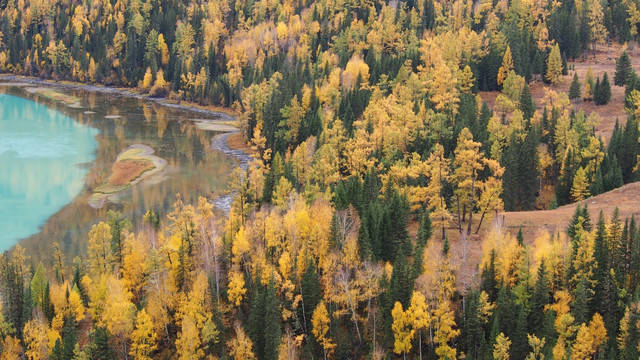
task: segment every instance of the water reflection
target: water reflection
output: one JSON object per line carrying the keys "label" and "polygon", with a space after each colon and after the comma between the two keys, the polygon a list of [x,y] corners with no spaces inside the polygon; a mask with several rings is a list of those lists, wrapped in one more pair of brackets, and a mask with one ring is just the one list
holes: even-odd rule
{"label": "water reflection", "polygon": [[94,138],[99,130],[75,122],[70,118],[59,112],[23,98],[0,94],[0,230],[0,252],[9,248],[19,239],[34,234],[47,219],[80,193],[84,186],[84,179],[88,170],[77,165],[92,161],[97,144]]}
{"label": "water reflection", "polygon": [[[200,130],[190,118],[204,118],[203,114],[171,108],[153,102],[110,94],[73,90],[61,91],[82,99],[83,109],[70,108],[60,103],[50,101],[17,87],[0,87],[0,91],[26,97],[42,102],[72,118],[77,122],[100,130],[96,137],[95,160],[86,171],[86,186],[72,202],[50,218],[39,233],[20,242],[36,262],[41,260],[50,262],[51,242],[58,241],[68,260],[77,255],[86,253],[88,232],[91,226],[106,217],[106,212],[110,209],[118,210],[133,220],[133,226],[137,227],[142,214],[148,209],[155,209],[165,214],[174,201],[176,193],[181,193],[185,201],[195,203],[198,196],[210,196],[223,190],[234,163],[232,159],[218,152],[209,149],[210,140],[214,133]],[[102,209],[93,209],[86,204],[92,189],[98,186],[109,176],[111,166],[118,153],[129,146],[136,143],[145,144],[156,150],[155,155],[167,159],[168,165],[164,171],[149,177],[115,197],[116,203],[107,203]],[[104,118],[110,115],[119,115],[119,118]],[[87,110],[96,114],[84,114]]]}

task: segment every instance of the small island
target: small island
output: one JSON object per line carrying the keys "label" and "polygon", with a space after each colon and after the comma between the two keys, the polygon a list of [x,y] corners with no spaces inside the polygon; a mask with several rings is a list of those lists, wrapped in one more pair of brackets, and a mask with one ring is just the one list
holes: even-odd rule
{"label": "small island", "polygon": [[164,169],[167,164],[166,160],[154,155],[154,150],[146,145],[138,144],[134,144],[119,153],[112,167],[110,176],[99,186],[94,190],[88,201],[89,205],[95,208],[102,208],[106,199],[129,188],[143,179]]}

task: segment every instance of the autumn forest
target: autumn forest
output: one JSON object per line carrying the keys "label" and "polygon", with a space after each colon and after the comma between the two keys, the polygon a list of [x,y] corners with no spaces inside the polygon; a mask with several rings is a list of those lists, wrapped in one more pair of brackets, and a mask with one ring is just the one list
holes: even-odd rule
{"label": "autumn forest", "polygon": [[[591,199],[640,180],[640,92],[639,57],[640,0],[0,0],[0,72],[44,79],[130,89],[147,97],[235,113],[245,151],[253,157],[247,169],[235,168],[228,186],[234,200],[227,215],[216,209],[205,193],[193,204],[176,193],[170,213],[151,209],[134,222],[113,210],[86,235],[86,256],[72,258],[52,242],[50,259],[37,263],[19,245],[0,257],[0,359],[271,359],[531,359],[638,359],[640,355],[640,226],[632,212],[622,214],[613,200],[604,211],[591,211]],[[528,210],[532,214],[571,207],[563,226],[551,229],[546,223],[509,224],[503,214]],[[607,116],[618,108],[623,116]]]}

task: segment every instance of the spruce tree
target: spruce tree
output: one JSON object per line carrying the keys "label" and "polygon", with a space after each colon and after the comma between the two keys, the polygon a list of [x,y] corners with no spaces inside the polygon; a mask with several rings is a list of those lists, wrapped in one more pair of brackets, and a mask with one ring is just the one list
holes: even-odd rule
{"label": "spruce tree", "polygon": [[264,314],[265,316],[262,325],[264,332],[264,359],[271,360],[278,360],[278,349],[281,339],[281,319],[280,302],[274,280],[271,279],[266,290],[264,305],[265,309]]}
{"label": "spruce tree", "polygon": [[599,216],[594,239],[594,258],[596,265],[594,269],[594,280],[596,281],[594,295],[592,299],[591,310],[593,312],[597,311],[603,302],[604,296],[604,292],[605,278],[608,274],[609,260],[609,250],[606,242],[607,230],[603,211],[601,209]]}
{"label": "spruce tree", "polygon": [[490,259],[489,264],[485,264],[481,274],[481,290],[485,291],[489,295],[489,299],[492,303],[496,298],[496,292],[498,284],[496,280],[496,250],[492,248],[490,255]]}
{"label": "spruce tree", "polygon": [[589,193],[593,196],[599,195],[600,194],[604,192],[604,185],[603,181],[602,171],[601,167],[598,167],[598,168],[595,175],[594,180],[590,185],[589,189]]}
{"label": "spruce tree", "polygon": [[519,245],[524,246],[524,236],[522,230],[522,226],[520,226],[517,235],[516,239],[517,239]]}
{"label": "spruce tree", "polygon": [[412,268],[412,276],[415,280],[423,271],[423,264],[424,250],[426,246],[428,240],[432,234],[432,227],[429,210],[425,210],[421,218],[420,227],[418,231],[418,235],[416,241],[416,248],[415,250]]}
{"label": "spruce tree", "polygon": [[600,100],[600,105],[604,105],[608,104],[611,98],[611,87],[608,76],[607,72],[605,72],[603,76],[603,78],[600,91],[601,91]]}
{"label": "spruce tree", "polygon": [[510,358],[515,359],[525,359],[529,352],[529,348],[527,334],[527,307],[523,304],[518,307],[518,313],[516,322],[515,331],[511,337],[512,343],[510,354]]}
{"label": "spruce tree", "polygon": [[579,205],[578,204],[574,213],[566,230],[567,235],[568,235],[570,240],[574,241],[578,232],[578,230],[577,232],[579,226],[581,227],[584,221],[582,214],[581,206]]}
{"label": "spruce tree", "polygon": [[[526,82],[522,90],[520,98],[520,108],[523,113],[524,119],[531,119],[535,111],[535,104],[533,100],[531,91],[529,86]],[[474,136],[475,139],[475,133]]]}
{"label": "spruce tree", "polygon": [[597,105],[601,105],[602,99],[603,99],[602,94],[600,79],[599,77],[598,77],[595,84],[593,88],[593,100],[596,106]]}
{"label": "spruce tree", "polygon": [[571,312],[575,319],[575,323],[578,324],[587,323],[590,317],[589,305],[590,303],[592,291],[589,285],[588,280],[583,274],[579,279],[576,287],[573,292],[573,297],[574,299],[571,304]]}
{"label": "spruce tree", "polygon": [[401,303],[405,309],[408,307],[413,287],[413,283],[406,258],[402,249],[399,249],[394,263],[390,281],[389,290],[390,303],[394,305],[397,300]]}
{"label": "spruce tree", "polygon": [[576,71],[574,75],[569,91],[569,98],[577,103],[580,99],[581,95],[581,87],[578,76]]}
{"label": "spruce tree", "polygon": [[625,50],[616,62],[616,68],[614,78],[614,84],[617,86],[625,86],[630,75],[633,70],[632,67],[630,58],[627,52]]}
{"label": "spruce tree", "polygon": [[544,320],[545,306],[549,304],[551,291],[550,282],[544,259],[542,259],[538,268],[537,275],[537,279],[533,293],[530,302],[531,310],[529,316],[529,332],[537,335],[541,335],[543,322]]}
{"label": "spruce tree", "polygon": [[322,298],[322,288],[318,278],[317,269],[313,261],[310,259],[303,273],[300,289],[301,289],[302,303],[298,308],[298,318],[301,322],[302,330],[307,335],[311,334],[312,328],[311,319],[313,311]]}

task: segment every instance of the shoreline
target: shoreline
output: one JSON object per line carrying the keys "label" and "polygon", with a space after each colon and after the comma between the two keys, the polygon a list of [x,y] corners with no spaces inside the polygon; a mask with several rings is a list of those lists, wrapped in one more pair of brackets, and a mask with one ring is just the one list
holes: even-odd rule
{"label": "shoreline", "polygon": [[30,77],[5,73],[0,75],[0,85],[6,84],[6,86],[47,86],[58,87],[66,89],[97,92],[107,94],[130,97],[157,103],[161,105],[177,109],[195,112],[218,117],[225,121],[236,121],[237,115],[233,110],[224,108],[207,108],[194,103],[185,102],[186,106],[164,97],[154,97],[146,96],[136,92],[133,88],[120,88],[103,85],[76,83],[65,81],[50,80],[34,77]]}
{"label": "shoreline", "polygon": [[[115,166],[118,162],[127,161],[127,159],[122,159],[123,155],[129,151],[134,150],[141,150],[130,157],[130,159],[147,161],[154,166],[151,169],[143,170],[127,183],[129,184],[118,185],[110,183],[108,179],[94,190],[92,195],[89,196],[88,205],[95,209],[102,208],[107,200],[111,200],[115,196],[128,189],[144,179],[162,171],[167,165],[167,160],[154,155],[155,150],[147,145],[141,144],[133,144],[120,152],[112,166]],[[105,187],[113,190],[115,191],[104,191]],[[110,177],[115,175],[113,168],[112,173]]]}
{"label": "shoreline", "polygon": [[[203,119],[194,119],[199,121],[205,125],[209,123],[228,122],[233,122],[237,121],[237,115],[232,109],[218,108],[209,109],[196,104],[187,102],[186,104],[176,103],[169,99],[164,97],[155,97],[145,96],[134,91],[134,89],[120,88],[103,85],[75,83],[68,81],[49,80],[36,77],[31,77],[20,75],[0,73],[0,86],[45,86],[58,87],[64,89],[94,92],[138,99],[153,102],[170,108],[187,111],[218,117],[220,119],[201,121]],[[249,149],[246,144],[238,145],[236,140],[232,142],[224,141],[227,149],[241,152],[250,157]],[[230,136],[242,131],[237,126],[229,126],[225,129],[221,128],[211,130],[222,132],[229,135],[225,139],[229,139]],[[242,159],[234,155],[232,151],[230,156],[242,162]],[[201,130],[210,131],[206,127]],[[214,135],[211,141],[213,145],[213,138],[219,135]],[[218,149],[213,149],[222,152],[227,153]]]}

